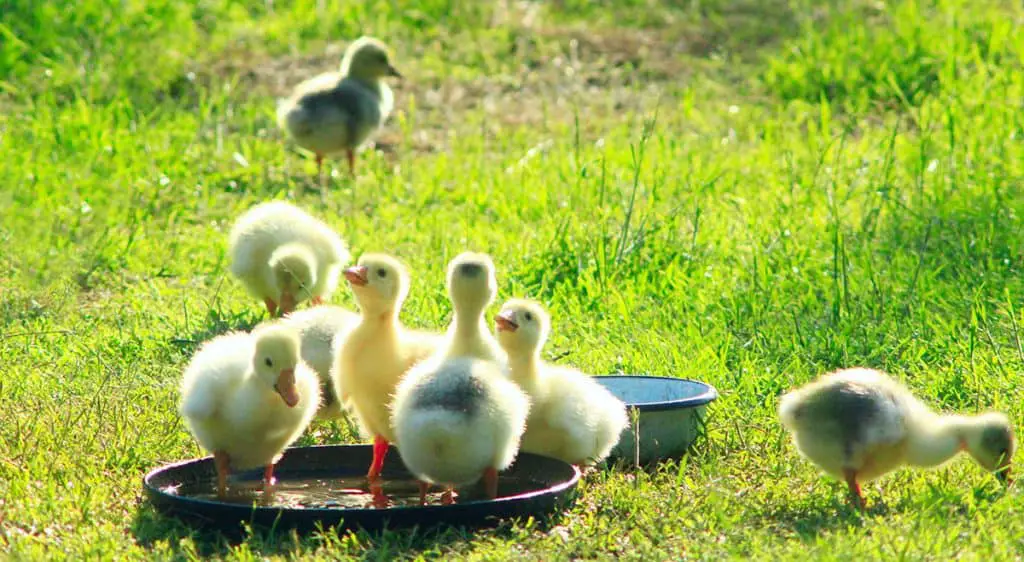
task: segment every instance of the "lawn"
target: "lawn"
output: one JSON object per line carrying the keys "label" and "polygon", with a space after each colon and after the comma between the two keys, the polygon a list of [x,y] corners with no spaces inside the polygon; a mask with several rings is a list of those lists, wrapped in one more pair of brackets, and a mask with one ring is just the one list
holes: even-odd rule
{"label": "lawn", "polygon": [[[778,394],[833,368],[863,364],[892,372],[935,408],[968,412],[998,409],[1023,422],[1024,304],[1024,6],[1014,1],[631,0],[536,2],[233,0],[6,0],[0,10],[0,558],[299,558],[637,559],[994,560],[1024,557],[1024,498],[1019,484],[1004,492],[995,479],[964,457],[936,471],[902,471],[865,489],[868,511],[848,508],[844,489],[798,456],[776,419]],[[686,457],[646,471],[611,466],[587,478],[574,508],[546,524],[519,520],[488,531],[321,533],[305,537],[255,531],[240,543],[201,533],[158,515],[141,497],[141,475],[157,465],[202,454],[177,414],[178,380],[193,350],[212,335],[259,322],[266,313],[227,272],[226,237],[233,219],[256,202],[285,197],[334,225],[354,250],[393,252],[410,266],[414,284],[402,318],[412,327],[439,328],[450,318],[442,281],[447,260],[466,249],[490,252],[498,265],[500,295],[540,298],[553,313],[554,329],[544,356],[596,373],[646,373],[702,379],[718,387],[705,436]],[[351,180],[341,158],[323,195],[316,186],[314,161],[285,142],[274,121],[274,100],[307,75],[336,67],[346,42],[365,32],[388,40],[406,80],[394,83],[398,110]],[[315,423],[298,444],[355,442],[346,423]],[[353,306],[345,289],[332,302]]]}

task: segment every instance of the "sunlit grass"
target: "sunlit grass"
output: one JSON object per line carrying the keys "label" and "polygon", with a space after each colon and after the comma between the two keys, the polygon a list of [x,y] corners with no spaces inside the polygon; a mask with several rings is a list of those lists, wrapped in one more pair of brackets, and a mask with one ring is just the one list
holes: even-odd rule
{"label": "sunlit grass", "polygon": [[[934,472],[903,472],[865,489],[872,508],[862,516],[845,507],[843,490],[797,456],[774,417],[777,394],[836,366],[867,365],[892,371],[935,407],[965,411],[998,408],[1021,420],[1024,235],[1024,85],[1021,5],[1005,2],[857,2],[839,7],[712,2],[673,7],[651,2],[616,2],[606,9],[509,2],[508,11],[455,2],[347,3],[93,2],[15,2],[0,13],[0,379],[0,550],[11,558],[156,557],[393,557],[722,559],[1002,559],[1019,555],[1022,499],[966,460]],[[545,301],[555,318],[546,354],[594,373],[637,372],[704,379],[722,394],[710,409],[709,434],[690,455],[650,473],[611,469],[592,475],[574,508],[547,527],[521,520],[493,531],[295,536],[258,532],[236,545],[158,516],[141,498],[141,475],[158,464],[201,454],[176,414],[178,376],[192,351],[206,337],[262,319],[261,309],[227,273],[225,234],[240,211],[267,198],[289,198],[334,225],[355,250],[393,252],[409,264],[415,279],[403,318],[412,326],[441,327],[450,315],[442,286],[445,262],[465,248],[491,252],[499,266],[500,297],[529,296]],[[322,202],[310,162],[283,142],[273,123],[273,86],[251,61],[305,61],[365,30],[392,40],[408,82],[396,84],[400,110],[386,129],[396,153],[364,152],[356,182],[339,171]],[[317,426],[328,442],[351,438],[343,424]],[[565,29],[594,29],[570,45]],[[351,306],[343,290],[332,300]]]}

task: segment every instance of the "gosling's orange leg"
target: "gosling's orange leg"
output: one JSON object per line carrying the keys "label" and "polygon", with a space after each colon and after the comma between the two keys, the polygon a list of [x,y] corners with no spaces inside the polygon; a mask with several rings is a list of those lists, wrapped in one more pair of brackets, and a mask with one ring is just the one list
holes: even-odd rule
{"label": "gosling's orange leg", "polygon": [[387,454],[389,445],[388,441],[378,434],[374,438],[372,463],[367,475],[368,480],[373,481],[377,479],[381,474],[386,454]]}
{"label": "gosling's orange leg", "polygon": [[350,174],[355,177],[355,155],[354,150],[348,148],[347,153],[347,157],[350,169]]}
{"label": "gosling's orange leg", "polygon": [[323,155],[317,152],[315,155],[318,172],[318,180],[321,187],[323,187],[324,183],[323,166]]}
{"label": "gosling's orange leg", "polygon": [[450,505],[454,503],[454,494],[452,488],[446,488],[441,497],[441,503],[444,505]]}
{"label": "gosling's orange leg", "polygon": [[283,316],[292,312],[296,309],[297,305],[295,296],[288,292],[282,292],[280,297],[279,310],[280,315]]}
{"label": "gosling's orange leg", "polygon": [[489,499],[494,499],[497,497],[498,487],[498,474],[496,468],[490,467],[483,472],[483,480],[486,492]]}
{"label": "gosling's orange leg", "polygon": [[851,500],[855,507],[859,509],[865,509],[865,502],[857,478],[856,471],[852,469],[844,469],[844,475],[851,494]]}
{"label": "gosling's orange leg", "polygon": [[265,468],[263,477],[264,487],[271,487],[276,484],[276,480],[274,476],[274,464],[268,464]]}
{"label": "gosling's orange leg", "polygon": [[277,308],[277,304],[273,300],[269,298],[264,298],[264,302],[268,312],[269,316],[274,317],[276,314]]}
{"label": "gosling's orange leg", "polygon": [[419,505],[426,505],[426,499],[427,493],[429,489],[429,484],[426,482],[421,480],[418,481],[419,495]]}
{"label": "gosling's orange leg", "polygon": [[213,455],[217,477],[217,487],[218,497],[222,498],[226,495],[227,477],[229,472],[230,462],[229,458],[226,452],[222,451],[214,451]]}
{"label": "gosling's orange leg", "polygon": [[324,303],[322,296],[315,296],[311,298],[311,302],[314,306],[318,306]]}

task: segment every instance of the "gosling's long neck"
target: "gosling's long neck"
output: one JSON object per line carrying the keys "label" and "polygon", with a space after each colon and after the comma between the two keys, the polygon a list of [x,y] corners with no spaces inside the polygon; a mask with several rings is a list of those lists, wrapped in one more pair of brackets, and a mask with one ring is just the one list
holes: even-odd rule
{"label": "gosling's long neck", "polygon": [[534,387],[538,381],[541,363],[540,349],[507,350],[511,377],[518,385]]}
{"label": "gosling's long neck", "polygon": [[343,64],[340,72],[341,80],[353,80],[357,81],[362,85],[369,90],[379,98],[382,96],[382,89],[385,85],[384,81],[378,76],[355,71],[355,69]]}
{"label": "gosling's long neck", "polygon": [[947,461],[964,449],[966,431],[970,423],[969,418],[961,416],[944,416],[932,414],[917,421],[908,439],[907,450],[907,460],[909,464],[926,467],[937,466]]}
{"label": "gosling's long neck", "polygon": [[351,335],[362,337],[370,337],[387,341],[393,341],[397,339],[400,328],[399,315],[399,305],[395,303],[390,305],[380,306],[361,306],[360,322]]}
{"label": "gosling's long neck", "polygon": [[379,101],[384,97],[384,89],[388,86],[379,78],[376,77],[372,78],[355,78],[362,82],[375,96]]}
{"label": "gosling's long neck", "polygon": [[455,305],[454,316],[451,326],[451,333],[456,338],[462,338],[467,340],[471,338],[481,339],[483,334],[488,334],[486,322],[483,314],[484,306],[463,305]]}

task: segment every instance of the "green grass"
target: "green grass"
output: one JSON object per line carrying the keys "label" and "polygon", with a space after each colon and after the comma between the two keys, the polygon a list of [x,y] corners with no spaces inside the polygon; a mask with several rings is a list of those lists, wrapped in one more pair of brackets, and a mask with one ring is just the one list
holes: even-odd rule
{"label": "green grass", "polygon": [[[0,555],[14,559],[352,557],[740,559],[1009,559],[1024,555],[1024,501],[1018,485],[1004,493],[990,475],[963,458],[937,471],[902,471],[866,489],[872,509],[863,515],[846,508],[844,490],[798,457],[775,418],[778,393],[833,368],[863,364],[892,371],[934,407],[969,412],[995,407],[1021,423],[1024,305],[1024,11],[1019,2],[725,2],[504,3],[497,7],[438,0],[399,3],[291,1],[264,2],[12,1],[0,13],[0,385]],[[176,413],[178,377],[198,341],[261,319],[261,309],[229,275],[225,261],[226,234],[234,217],[256,201],[286,197],[328,220],[359,252],[384,249],[403,258],[415,274],[406,323],[437,328],[449,319],[442,284],[445,262],[463,249],[488,250],[499,265],[500,295],[541,298],[554,313],[554,334],[545,354],[594,373],[639,372],[703,379],[719,388],[706,437],[686,458],[651,471],[604,469],[587,480],[575,507],[546,526],[523,520],[482,532],[286,535],[257,532],[236,544],[159,517],[140,497],[140,476],[156,465],[201,454]],[[337,175],[324,202],[312,187],[313,164],[284,143],[273,122],[274,99],[302,74],[336,67],[340,44],[363,31],[391,40],[407,82],[396,85],[400,109],[385,131],[390,152],[366,152],[356,182]],[[351,441],[344,424],[318,424],[300,443]],[[352,305],[342,290],[332,300]]]}

